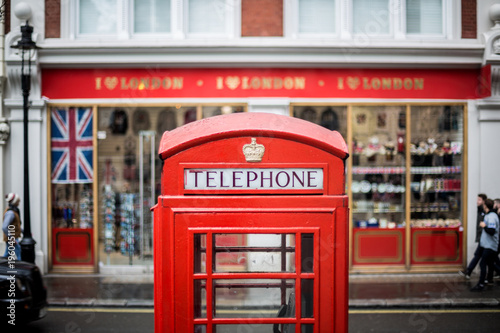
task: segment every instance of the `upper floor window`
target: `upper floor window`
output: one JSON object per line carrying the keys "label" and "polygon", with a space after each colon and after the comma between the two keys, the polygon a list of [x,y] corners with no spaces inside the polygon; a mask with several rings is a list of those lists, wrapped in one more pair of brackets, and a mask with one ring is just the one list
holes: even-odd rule
{"label": "upper floor window", "polygon": [[72,12],[78,23],[69,27],[75,31],[69,34],[79,37],[114,37],[119,36],[122,40],[137,35],[143,37],[147,35],[169,35],[174,38],[195,37],[199,36],[222,37],[234,36],[235,29],[235,17],[238,12],[237,0],[78,0],[70,4],[76,4],[76,7],[68,6],[68,13]]}
{"label": "upper floor window", "polygon": [[80,0],[78,9],[79,13],[79,34],[116,34],[117,30],[117,0]]}
{"label": "upper floor window", "polygon": [[336,32],[337,14],[337,5],[335,1],[329,0],[298,0],[298,33],[324,33],[333,34]]}
{"label": "upper floor window", "polygon": [[133,23],[134,27],[133,31],[136,33],[169,33],[171,30],[171,0],[133,0]]}
{"label": "upper floor window", "polygon": [[443,34],[443,0],[406,0],[406,32],[409,34]]}
{"label": "upper floor window", "polygon": [[447,33],[446,21],[455,16],[451,15],[453,7],[458,5],[452,0],[309,0],[288,0],[290,18],[289,23],[289,32],[292,36],[308,38],[313,37],[332,37],[347,39],[360,35],[369,37],[382,38],[429,37],[433,36],[445,38]]}

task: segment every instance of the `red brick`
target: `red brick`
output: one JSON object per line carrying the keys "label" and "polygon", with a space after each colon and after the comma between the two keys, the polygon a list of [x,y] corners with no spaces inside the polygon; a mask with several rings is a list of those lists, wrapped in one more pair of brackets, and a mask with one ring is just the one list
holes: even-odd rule
{"label": "red brick", "polygon": [[283,37],[283,0],[242,0],[242,12],[241,35],[245,37],[272,36]]}
{"label": "red brick", "polygon": [[45,0],[45,38],[60,38],[60,0]]}
{"label": "red brick", "polygon": [[461,4],[462,18],[462,38],[470,38],[474,39],[477,38],[477,0],[462,0]]}

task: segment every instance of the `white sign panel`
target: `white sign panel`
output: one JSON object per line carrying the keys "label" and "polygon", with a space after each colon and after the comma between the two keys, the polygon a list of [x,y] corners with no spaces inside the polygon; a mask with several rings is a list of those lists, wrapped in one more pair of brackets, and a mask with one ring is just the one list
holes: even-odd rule
{"label": "white sign panel", "polygon": [[187,190],[323,190],[323,168],[212,168],[208,169],[196,168],[191,169],[184,169],[184,188]]}

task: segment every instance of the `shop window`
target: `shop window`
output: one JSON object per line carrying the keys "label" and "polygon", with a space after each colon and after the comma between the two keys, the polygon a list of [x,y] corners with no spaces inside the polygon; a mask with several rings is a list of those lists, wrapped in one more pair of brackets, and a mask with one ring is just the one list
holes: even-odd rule
{"label": "shop window", "polygon": [[[95,206],[98,211],[99,258],[102,263],[108,265],[152,265],[153,247],[152,214],[149,209],[155,204],[160,191],[161,160],[157,158],[160,139],[163,133],[202,118],[216,115],[244,111],[244,105],[212,105],[208,106],[194,105],[173,105],[162,107],[128,107],[124,106],[110,107],[102,107],[98,109],[98,146],[98,154],[97,169],[99,204]],[[204,253],[197,257],[200,263],[205,267]]]}
{"label": "shop window", "polygon": [[293,106],[293,116],[299,118],[306,120],[324,127],[328,129],[337,131],[345,137],[347,137],[347,108],[344,106],[333,106],[310,105],[306,106]]}
{"label": "shop window", "polygon": [[85,266],[89,271],[93,271],[94,261],[94,229],[95,225],[94,210],[94,183],[95,179],[94,168],[94,154],[93,133],[94,111],[89,107],[60,107],[51,109],[50,116],[50,140],[51,184],[49,188],[51,209],[49,214],[50,218],[50,233],[52,240],[52,250],[51,263],[54,268],[65,266]]}
{"label": "shop window", "polygon": [[461,263],[462,219],[462,199],[464,135],[463,130],[463,106],[412,106],[411,111],[412,134],[410,151],[411,157],[411,220],[412,264],[426,264],[436,262],[450,262]]}

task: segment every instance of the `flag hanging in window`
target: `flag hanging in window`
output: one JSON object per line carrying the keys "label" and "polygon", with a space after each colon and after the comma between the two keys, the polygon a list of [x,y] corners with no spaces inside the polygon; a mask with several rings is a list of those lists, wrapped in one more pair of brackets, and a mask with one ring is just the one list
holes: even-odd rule
{"label": "flag hanging in window", "polygon": [[69,108],[53,108],[51,116],[51,151],[52,165],[51,170],[52,174],[51,178],[53,183],[67,184],[72,183],[93,183],[93,112],[92,108],[85,107]]}

